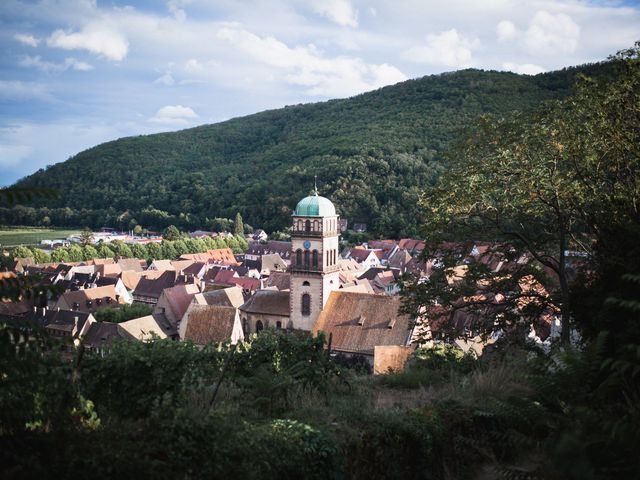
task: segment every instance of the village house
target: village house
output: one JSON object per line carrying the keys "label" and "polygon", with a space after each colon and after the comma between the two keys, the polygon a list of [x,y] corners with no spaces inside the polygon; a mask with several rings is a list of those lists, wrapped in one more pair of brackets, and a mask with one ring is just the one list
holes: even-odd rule
{"label": "village house", "polygon": [[399,297],[392,297],[340,291],[330,293],[329,300],[321,313],[313,330],[314,335],[323,332],[326,338],[331,340],[331,353],[341,353],[347,356],[358,356],[364,358],[372,367],[375,362],[375,348],[379,346],[388,346],[405,347],[411,345],[413,331],[411,318],[407,315],[400,313],[401,301]]}
{"label": "village house", "polygon": [[167,288],[163,290],[152,312],[156,315],[162,315],[169,323],[173,328],[177,330],[177,326],[196,294],[200,293],[200,287],[195,284],[180,284]]}
{"label": "village house", "polygon": [[60,296],[60,297],[53,307],[62,310],[69,310],[88,313],[94,313],[101,308],[112,308],[132,303],[129,301],[128,294],[124,295],[117,293],[116,288],[112,285],[107,286],[66,292]]}
{"label": "village house", "polygon": [[246,336],[253,333],[259,333],[265,329],[270,328],[287,328],[289,325],[290,314],[289,305],[289,299],[290,293],[285,291],[271,290],[258,290],[255,294],[250,297],[244,304],[239,307],[243,330]]}
{"label": "village house", "polygon": [[212,343],[220,343],[227,342],[234,344],[244,339],[244,333],[240,321],[238,310],[234,306],[214,305],[210,305],[191,305],[184,317],[180,323],[179,336],[182,340],[189,341],[202,346]]}

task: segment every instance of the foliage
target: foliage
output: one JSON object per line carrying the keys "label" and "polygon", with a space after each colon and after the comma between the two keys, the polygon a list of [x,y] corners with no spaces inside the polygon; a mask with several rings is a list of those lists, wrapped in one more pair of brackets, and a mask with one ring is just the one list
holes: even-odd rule
{"label": "foliage", "polygon": [[180,237],[180,233],[177,227],[173,225],[169,225],[165,230],[163,234],[163,239],[170,241],[174,241],[179,239]]}
{"label": "foliage", "polygon": [[237,212],[235,217],[234,226],[234,236],[239,237],[244,237],[244,226],[243,222],[242,217],[239,212]]}
{"label": "foliage", "polygon": [[[47,215],[53,225],[89,225],[95,228],[110,224],[129,230],[132,222],[160,230],[175,224],[179,229],[229,231],[233,222],[219,223],[219,217],[232,218],[239,211],[248,222],[270,232],[284,229],[290,222],[290,214],[297,201],[310,192],[314,175],[318,175],[320,192],[334,201],[341,215],[353,222],[367,222],[372,235],[405,237],[419,234],[418,221],[424,217],[416,202],[423,187],[434,184],[446,163],[441,156],[461,128],[483,113],[505,116],[516,110],[528,110],[547,100],[565,98],[572,90],[575,77],[580,72],[596,75],[607,75],[611,65],[583,66],[535,76],[469,70],[412,80],[347,99],[304,105],[297,105],[177,132],[127,138],[102,144],[78,154],[67,161],[37,172],[18,185],[47,185],[61,189],[61,198],[12,209],[0,209],[0,219],[8,224],[34,224]],[[99,186],[89,179],[101,178]]]}
{"label": "foliage", "polygon": [[97,321],[105,322],[120,323],[133,319],[143,317],[151,314],[153,310],[151,307],[145,304],[135,303],[130,305],[126,305],[116,308],[104,308],[98,309],[94,315]]}

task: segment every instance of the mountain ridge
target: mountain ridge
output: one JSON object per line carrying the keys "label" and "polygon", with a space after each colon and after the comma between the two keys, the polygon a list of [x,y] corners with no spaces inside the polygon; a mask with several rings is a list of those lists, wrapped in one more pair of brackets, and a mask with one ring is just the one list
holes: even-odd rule
{"label": "mountain ridge", "polygon": [[55,187],[62,192],[58,200],[37,201],[13,213],[0,209],[0,220],[9,223],[48,223],[58,226],[114,226],[126,228],[137,222],[145,227],[163,228],[172,223],[184,228],[214,228],[216,217],[232,218],[238,210],[248,223],[271,231],[286,228],[294,204],[312,188],[314,175],[318,175],[321,193],[333,200],[341,214],[353,222],[367,222],[375,235],[416,236],[421,216],[415,204],[422,185],[435,182],[444,165],[442,154],[463,128],[471,126],[479,115],[487,113],[502,116],[536,107],[546,101],[566,98],[571,92],[577,74],[606,75],[609,63],[604,62],[530,76],[511,73],[470,69],[412,79],[351,97],[315,103],[292,105],[177,131],[120,138],[89,148],[66,160],[32,174],[17,183],[22,186],[33,185]]}

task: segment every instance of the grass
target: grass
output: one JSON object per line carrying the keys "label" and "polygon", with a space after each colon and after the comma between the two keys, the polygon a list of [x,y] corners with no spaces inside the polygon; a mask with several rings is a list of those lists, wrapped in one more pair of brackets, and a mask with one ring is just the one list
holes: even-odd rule
{"label": "grass", "polygon": [[80,233],[80,229],[58,229],[42,227],[0,227],[0,244],[4,247],[12,247],[21,245],[28,246],[39,245],[41,240],[63,239],[71,235]]}

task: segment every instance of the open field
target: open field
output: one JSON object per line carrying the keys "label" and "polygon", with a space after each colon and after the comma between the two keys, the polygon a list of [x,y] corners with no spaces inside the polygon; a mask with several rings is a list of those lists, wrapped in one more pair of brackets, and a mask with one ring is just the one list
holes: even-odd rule
{"label": "open field", "polygon": [[39,245],[41,240],[50,239],[63,239],[70,235],[79,233],[80,229],[57,229],[49,228],[23,227],[10,228],[4,227],[0,229],[0,245],[7,247],[22,245],[28,246],[35,245]]}

